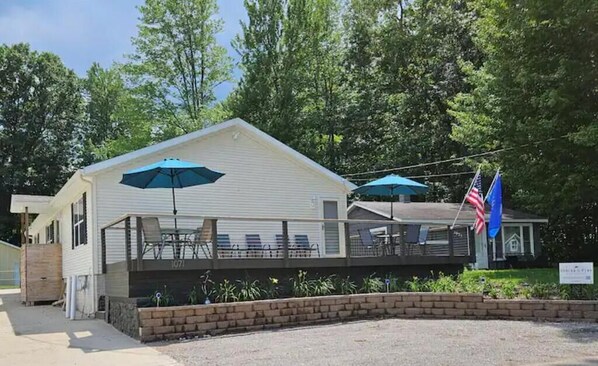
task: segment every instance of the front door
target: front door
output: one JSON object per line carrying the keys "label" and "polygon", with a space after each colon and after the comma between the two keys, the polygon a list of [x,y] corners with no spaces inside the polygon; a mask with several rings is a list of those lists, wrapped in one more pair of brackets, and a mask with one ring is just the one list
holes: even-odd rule
{"label": "front door", "polygon": [[[340,254],[340,236],[339,223],[336,222],[332,223],[323,223],[323,236],[325,255],[331,255]],[[326,219],[335,219],[335,220],[339,218],[338,209],[338,201],[334,200],[322,200],[323,214],[323,218]]]}

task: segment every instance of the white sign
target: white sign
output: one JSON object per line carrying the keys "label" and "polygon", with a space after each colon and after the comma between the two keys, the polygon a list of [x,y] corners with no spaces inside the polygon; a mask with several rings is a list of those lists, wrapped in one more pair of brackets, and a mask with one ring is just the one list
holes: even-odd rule
{"label": "white sign", "polygon": [[559,263],[559,276],[560,284],[594,284],[593,262],[580,262],[578,263]]}

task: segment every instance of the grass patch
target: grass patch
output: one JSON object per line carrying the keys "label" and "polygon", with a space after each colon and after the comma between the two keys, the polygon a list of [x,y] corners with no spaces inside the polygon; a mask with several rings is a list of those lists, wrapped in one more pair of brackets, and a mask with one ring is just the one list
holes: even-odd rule
{"label": "grass patch", "polygon": [[[464,279],[478,281],[482,277],[496,282],[505,283],[510,283],[516,285],[525,284],[523,283],[531,284],[542,283],[559,284],[559,273],[558,268],[542,268],[540,269],[518,269],[496,270],[473,270],[465,271],[462,275]],[[598,284],[598,267],[594,267],[594,284]]]}

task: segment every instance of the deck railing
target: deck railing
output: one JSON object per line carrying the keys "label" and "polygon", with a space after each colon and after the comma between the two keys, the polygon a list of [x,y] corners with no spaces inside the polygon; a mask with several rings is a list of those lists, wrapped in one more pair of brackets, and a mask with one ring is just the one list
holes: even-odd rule
{"label": "deck railing", "polygon": [[[368,258],[379,259],[373,263],[406,263],[405,258],[421,258],[444,257],[451,259],[456,257],[469,258],[473,255],[474,247],[470,228],[464,225],[453,227],[436,223],[417,222],[403,223],[389,220],[317,219],[312,218],[176,216],[176,224],[173,215],[149,214],[127,214],[101,227],[101,248],[102,270],[105,274],[109,265],[121,270],[136,271],[152,269],[219,268],[221,263],[237,268],[277,266],[284,267],[301,264],[318,266],[321,262],[336,265],[351,265],[351,260],[366,263]],[[153,218],[160,226],[160,241],[150,240],[149,228],[143,224],[147,218]]]}

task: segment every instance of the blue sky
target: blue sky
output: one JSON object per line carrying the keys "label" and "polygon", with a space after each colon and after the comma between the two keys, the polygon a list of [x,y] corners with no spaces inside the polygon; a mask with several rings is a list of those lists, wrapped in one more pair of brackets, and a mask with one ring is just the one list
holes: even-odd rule
{"label": "blue sky", "polygon": [[[138,12],[136,8],[144,0],[0,0],[0,43],[11,44],[21,42],[29,43],[33,49],[41,51],[50,51],[60,56],[66,66],[74,70],[78,75],[83,76],[94,60],[106,68],[116,61],[122,61],[125,54],[132,52],[131,39],[137,32]],[[220,44],[227,48],[229,54],[236,62],[238,58],[230,43],[234,36],[240,32],[240,20],[246,18],[246,12],[243,6],[243,0],[219,0],[220,16],[225,22],[223,31],[218,37]],[[234,83],[228,83],[217,90],[218,99],[224,98],[233,88]],[[239,79],[240,73],[236,68],[234,78]]]}

